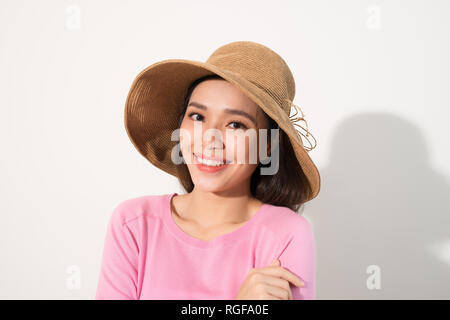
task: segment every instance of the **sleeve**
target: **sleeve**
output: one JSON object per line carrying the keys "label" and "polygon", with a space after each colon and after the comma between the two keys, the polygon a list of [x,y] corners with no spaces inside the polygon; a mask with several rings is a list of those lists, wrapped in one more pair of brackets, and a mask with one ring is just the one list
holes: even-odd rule
{"label": "sleeve", "polygon": [[109,221],[107,229],[103,251],[100,273],[95,299],[98,300],[137,300],[137,279],[138,247],[134,237],[121,215],[122,206],[118,205],[115,209]]}
{"label": "sleeve", "polygon": [[297,219],[296,223],[292,223],[292,233],[278,258],[282,267],[297,275],[305,284],[303,287],[298,287],[292,284],[291,285],[291,290],[294,300],[315,300],[316,251],[314,235],[311,225],[305,218],[300,216],[300,219]]}

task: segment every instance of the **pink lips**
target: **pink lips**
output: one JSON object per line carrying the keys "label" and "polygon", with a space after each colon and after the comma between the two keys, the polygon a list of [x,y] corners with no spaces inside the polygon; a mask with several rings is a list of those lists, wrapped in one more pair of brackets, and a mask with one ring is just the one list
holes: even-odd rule
{"label": "pink lips", "polygon": [[194,155],[202,159],[211,160],[219,161],[226,162],[224,163],[231,162],[226,160],[228,159],[221,159],[210,157],[204,156],[203,154],[199,155],[194,153]]}
{"label": "pink lips", "polygon": [[[218,166],[208,166],[203,164],[199,162],[198,161],[195,155],[194,156],[194,162],[199,170],[205,172],[212,173],[217,172],[227,167],[228,165],[226,162],[225,164]],[[219,161],[221,161],[220,159]]]}

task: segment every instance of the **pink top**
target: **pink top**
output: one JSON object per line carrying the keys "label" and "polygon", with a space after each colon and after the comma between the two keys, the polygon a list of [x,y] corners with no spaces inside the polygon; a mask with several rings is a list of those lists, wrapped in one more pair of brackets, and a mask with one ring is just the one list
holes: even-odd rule
{"label": "pink top", "polygon": [[100,274],[95,299],[116,299],[195,300],[234,299],[251,268],[259,268],[267,266],[273,259],[278,258],[282,266],[303,279],[305,286],[300,288],[291,284],[291,289],[294,299],[315,299],[315,242],[311,225],[304,217],[286,207],[264,204],[252,218],[239,228],[231,232],[207,241],[192,237],[183,231],[173,220],[170,206],[171,198],[178,193],[159,195],[150,195],[129,199],[122,202],[114,209],[109,222],[105,239]]}

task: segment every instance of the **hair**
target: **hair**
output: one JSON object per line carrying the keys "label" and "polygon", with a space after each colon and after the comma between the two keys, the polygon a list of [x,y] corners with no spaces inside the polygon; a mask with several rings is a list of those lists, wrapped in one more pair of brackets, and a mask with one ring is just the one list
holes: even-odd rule
{"label": "hair", "polygon": [[[276,174],[272,175],[260,175],[260,167],[269,167],[272,163],[263,164],[260,162],[251,177],[250,189],[252,196],[264,203],[287,207],[292,210],[297,212],[310,197],[312,194],[312,188],[296,157],[295,153],[289,138],[283,130],[279,130],[279,142],[275,148],[279,148],[279,168]],[[185,115],[191,95],[196,86],[203,81],[211,79],[225,79],[216,74],[212,74],[197,79],[191,83],[187,91],[183,107],[179,116],[178,129],[180,127]],[[180,163],[182,164],[177,165],[178,179],[185,191],[189,193],[193,190],[194,185],[187,166],[185,162]],[[269,123],[268,129],[279,129],[279,125],[260,108]],[[271,130],[268,130],[268,144],[271,140]]]}

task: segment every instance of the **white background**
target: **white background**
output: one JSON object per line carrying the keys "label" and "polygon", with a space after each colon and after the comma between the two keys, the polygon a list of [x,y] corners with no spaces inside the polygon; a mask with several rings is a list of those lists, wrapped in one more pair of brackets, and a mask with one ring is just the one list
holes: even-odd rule
{"label": "white background", "polygon": [[[319,196],[306,204],[304,214],[313,225],[317,244],[317,299],[407,299],[450,298],[450,165],[449,102],[450,66],[449,59],[450,1],[419,1],[322,1],[206,1],[36,1],[0,0],[0,13],[0,299],[92,299],[95,295],[107,222],[115,206],[123,200],[143,195],[182,192],[176,179],[153,166],[137,152],[126,133],[123,121],[124,104],[131,82],[142,69],[159,60],[177,58],[205,61],[216,48],[231,41],[250,40],[266,45],[281,55],[292,69],[296,82],[295,103],[301,106],[318,145],[310,154],[321,172],[322,186]],[[375,276],[381,287],[370,286]]]}

